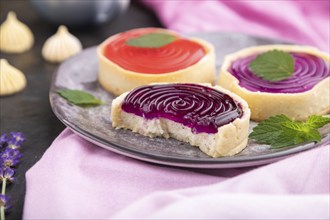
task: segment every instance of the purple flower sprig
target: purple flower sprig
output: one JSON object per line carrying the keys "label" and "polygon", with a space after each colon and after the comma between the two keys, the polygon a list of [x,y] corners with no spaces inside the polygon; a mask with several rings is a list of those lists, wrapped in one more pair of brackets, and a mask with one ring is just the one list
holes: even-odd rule
{"label": "purple flower sprig", "polygon": [[12,183],[16,180],[14,176],[15,172],[15,168],[20,161],[22,157],[20,150],[22,143],[26,140],[22,132],[10,132],[10,135],[4,134],[3,133],[0,137],[0,180],[2,187],[1,186],[0,203],[0,216],[1,220],[5,220],[5,214],[11,207],[9,202],[11,197],[6,196],[6,188],[7,184]]}

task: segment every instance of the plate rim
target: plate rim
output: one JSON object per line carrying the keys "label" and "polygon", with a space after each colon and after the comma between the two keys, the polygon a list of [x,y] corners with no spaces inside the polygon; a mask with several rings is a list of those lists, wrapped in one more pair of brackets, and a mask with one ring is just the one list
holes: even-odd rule
{"label": "plate rim", "polygon": [[[304,145],[308,147],[302,149],[290,148],[286,150],[263,155],[250,157],[248,158],[242,159],[231,157],[223,157],[222,159],[228,158],[228,160],[219,161],[218,158],[201,158],[197,161],[186,159],[171,157],[169,162],[165,156],[159,156],[152,154],[142,153],[136,150],[128,148],[115,144],[106,142],[107,141],[92,134],[71,124],[71,123],[64,119],[58,119],[63,123],[72,131],[79,136],[88,141],[98,146],[116,153],[136,159],[148,162],[159,164],[179,167],[194,168],[231,168],[248,167],[267,164],[273,162],[286,158],[292,155],[316,148],[324,144],[324,145],[329,143],[329,140],[326,140],[326,142],[321,144],[316,144]],[[266,158],[259,158],[264,156]],[[284,153],[288,151],[290,153]],[[272,154],[276,154],[275,156]]]}
{"label": "plate rim", "polygon": [[[84,139],[98,146],[117,153],[133,158],[145,161],[159,164],[179,167],[200,168],[230,168],[247,167],[266,164],[277,161],[295,154],[319,147],[330,143],[330,139],[329,135],[325,137],[327,139],[322,143],[310,143],[302,146],[292,147],[285,150],[271,153],[247,157],[238,157],[202,158],[198,158],[198,161],[190,158],[182,158],[174,156],[168,157],[162,155],[152,154],[148,152],[142,152],[129,147],[122,146],[108,141],[81,128],[63,117],[56,109],[54,106],[52,95],[57,95],[55,82],[61,68],[65,64],[78,57],[83,53],[97,49],[97,45],[83,49],[80,53],[79,53],[60,64],[53,73],[49,94],[49,98],[51,109],[59,120],[71,130]],[[251,37],[265,40],[278,41],[277,39],[265,38],[262,37],[239,33],[221,32],[197,32],[194,34],[232,34]]]}

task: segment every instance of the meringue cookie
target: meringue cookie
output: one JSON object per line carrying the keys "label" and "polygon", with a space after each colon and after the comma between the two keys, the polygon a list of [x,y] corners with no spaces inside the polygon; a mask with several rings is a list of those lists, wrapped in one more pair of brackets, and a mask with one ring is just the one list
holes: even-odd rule
{"label": "meringue cookie", "polygon": [[58,29],[58,31],[45,42],[42,49],[42,55],[44,59],[50,62],[57,63],[61,62],[72,56],[76,54],[82,50],[82,45],[78,38],[69,33],[67,27],[62,25]]}
{"label": "meringue cookie", "polygon": [[0,59],[0,96],[9,95],[16,93],[24,89],[27,83],[25,75],[19,70],[8,63],[6,59]]}
{"label": "meringue cookie", "polygon": [[11,53],[21,53],[26,51],[30,49],[33,45],[34,41],[34,37],[31,30],[30,30],[28,26],[27,26],[17,19],[16,14],[12,11],[8,13],[7,18],[0,27],[0,50],[4,52]]}

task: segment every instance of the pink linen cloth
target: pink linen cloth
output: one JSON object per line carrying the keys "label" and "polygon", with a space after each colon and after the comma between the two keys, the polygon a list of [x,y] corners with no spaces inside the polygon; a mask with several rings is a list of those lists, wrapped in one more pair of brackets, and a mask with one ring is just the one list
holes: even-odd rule
{"label": "pink linen cloth", "polygon": [[[190,169],[165,166],[148,163],[129,158],[103,149],[82,139],[67,128],[53,143],[40,160],[26,174],[27,186],[23,219],[103,219],[107,218],[122,219],[143,218],[156,219],[183,218],[192,219],[330,219],[329,209],[330,179],[329,143],[323,146],[291,157],[275,163],[259,167],[235,169]],[[180,31],[234,31],[285,39],[300,43],[315,45],[324,50],[329,50],[329,13],[330,7],[328,1],[190,1],[144,1],[148,6],[155,10],[160,19],[167,27]]]}
{"label": "pink linen cloth", "polygon": [[194,1],[180,1],[171,0],[170,2],[161,0],[144,0],[145,4],[156,12],[165,27],[181,32],[207,32],[214,31],[237,32],[285,40],[301,44],[305,44],[315,46],[327,52],[330,50],[329,19],[330,3],[326,0],[310,0],[288,1],[283,0],[279,1],[275,0],[240,0],[242,1],[232,0],[218,1],[214,0]]}
{"label": "pink linen cloth", "polygon": [[224,219],[228,218],[259,219],[271,218],[276,219],[286,218],[305,219],[327,219],[329,215],[329,186],[330,182],[329,159],[329,145],[311,150],[272,164],[258,168],[226,169],[186,169],[157,165],[136,160],[99,148],[81,138],[67,128],[54,142],[41,159],[27,174],[27,187],[24,212],[24,219],[103,219],[111,217],[115,219],[174,218],[199,219]]}

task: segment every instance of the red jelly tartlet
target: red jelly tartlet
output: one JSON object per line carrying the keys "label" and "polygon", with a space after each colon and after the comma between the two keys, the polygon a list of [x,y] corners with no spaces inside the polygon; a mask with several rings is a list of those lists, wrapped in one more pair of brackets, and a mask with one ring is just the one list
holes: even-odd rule
{"label": "red jelly tartlet", "polygon": [[[213,46],[209,43],[201,39],[195,38],[186,38],[173,31],[159,28],[140,28],[120,33],[110,37],[101,44],[98,48],[99,70],[99,81],[103,88],[117,96],[138,86],[144,85],[155,82],[181,82],[204,83],[213,83],[215,76],[215,54]],[[151,34],[157,34],[161,35],[158,40],[156,37],[149,41],[144,39],[144,45],[138,45],[130,44],[131,41]],[[170,42],[163,45],[156,43],[164,41],[162,34],[166,38],[170,37]]]}

